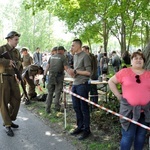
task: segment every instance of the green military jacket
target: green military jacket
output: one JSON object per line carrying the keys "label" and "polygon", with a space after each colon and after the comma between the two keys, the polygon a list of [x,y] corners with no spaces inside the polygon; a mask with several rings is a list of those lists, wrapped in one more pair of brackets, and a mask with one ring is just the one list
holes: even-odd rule
{"label": "green military jacket", "polygon": [[22,61],[23,69],[25,69],[30,65],[34,62],[33,61],[32,57],[28,54],[24,56],[22,56]]}
{"label": "green military jacket", "polygon": [[35,65],[29,65],[26,69],[22,75],[22,78],[24,78],[32,76],[33,78],[38,74],[39,66]]}
{"label": "green military jacket", "polygon": [[0,73],[5,73],[13,75],[15,74],[13,67],[9,66],[10,60],[11,59],[6,59],[3,57],[2,56],[3,53],[7,51],[11,57],[11,58],[14,62],[17,68],[20,72],[22,71],[22,67],[21,56],[18,50],[19,49],[14,48],[12,49],[9,44],[7,44],[0,47]]}

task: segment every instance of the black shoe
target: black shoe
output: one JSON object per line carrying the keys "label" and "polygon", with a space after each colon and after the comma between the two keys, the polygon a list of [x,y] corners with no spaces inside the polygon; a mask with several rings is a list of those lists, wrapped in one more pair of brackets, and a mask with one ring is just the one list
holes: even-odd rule
{"label": "black shoe", "polygon": [[[19,128],[19,125],[12,123],[11,126],[13,128]],[[5,124],[2,125],[5,127]]]}
{"label": "black shoe", "polygon": [[60,108],[55,108],[55,112],[60,112]]}
{"label": "black shoe", "polygon": [[12,131],[11,127],[5,127],[5,132],[6,130],[7,135],[13,137],[14,135],[13,131]]}
{"label": "black shoe", "polygon": [[19,128],[19,125],[12,123],[11,126],[13,128]]}
{"label": "black shoe", "polygon": [[69,133],[72,135],[76,135],[82,132],[83,132],[83,130],[79,128],[76,128],[73,132]]}
{"label": "black shoe", "polygon": [[26,100],[25,103],[25,105],[27,105],[31,104],[30,100]]}
{"label": "black shoe", "polygon": [[51,110],[45,110],[47,114],[50,114],[51,112]]}
{"label": "black shoe", "polygon": [[51,109],[50,106],[46,106],[45,111],[48,115],[49,114],[51,113]]}
{"label": "black shoe", "polygon": [[83,131],[83,134],[77,139],[82,140],[83,140],[87,138],[87,136],[88,138],[91,133],[90,131]]}

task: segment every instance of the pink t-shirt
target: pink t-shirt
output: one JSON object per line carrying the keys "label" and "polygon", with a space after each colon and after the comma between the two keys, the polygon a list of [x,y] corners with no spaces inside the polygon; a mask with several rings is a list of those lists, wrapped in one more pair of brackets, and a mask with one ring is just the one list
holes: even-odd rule
{"label": "pink t-shirt", "polygon": [[123,98],[127,99],[128,103],[133,106],[142,105],[146,105],[150,100],[150,71],[144,71],[144,73],[140,75],[140,77],[141,83],[137,83],[135,78],[136,74],[133,72],[131,68],[125,68],[123,69],[122,69],[118,72],[116,74],[117,81],[122,85],[122,94]]}

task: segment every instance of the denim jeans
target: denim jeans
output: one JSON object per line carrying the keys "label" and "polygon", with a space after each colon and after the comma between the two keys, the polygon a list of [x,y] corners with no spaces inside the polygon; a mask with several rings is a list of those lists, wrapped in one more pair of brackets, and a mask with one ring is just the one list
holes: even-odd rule
{"label": "denim jeans", "polygon": [[97,68],[97,72],[98,78],[101,74],[101,70],[99,65]]}
{"label": "denim jeans", "polygon": [[[74,96],[72,96],[73,107],[75,111],[76,115],[77,122],[77,126],[79,129],[84,128],[84,130],[89,131],[90,129],[90,116],[89,107],[88,103]],[[88,99],[88,97],[89,89],[90,89],[88,84],[81,84],[79,85],[73,85],[72,90],[72,92],[77,94],[87,99]]]}
{"label": "denim jeans", "polygon": [[[121,143],[120,142],[121,149],[119,150],[130,150],[133,142],[134,140],[134,150],[142,150],[144,145],[146,136],[147,130],[135,124],[131,123],[130,124],[130,125],[127,131],[126,132],[123,128],[122,131],[122,136]],[[148,122],[147,124],[145,121],[144,113],[141,113],[141,116],[139,120],[137,121],[140,123],[148,126]]]}

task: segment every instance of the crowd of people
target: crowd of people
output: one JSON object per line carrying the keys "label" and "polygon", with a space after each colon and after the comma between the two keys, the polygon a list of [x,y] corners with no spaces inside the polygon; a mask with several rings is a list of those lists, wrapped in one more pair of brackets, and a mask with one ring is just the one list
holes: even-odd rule
{"label": "crowd of people", "polygon": [[[100,75],[109,75],[109,66],[112,65],[115,74],[109,79],[108,84],[111,90],[120,102],[120,114],[130,118],[143,124],[148,125],[150,121],[149,115],[150,111],[149,92],[150,87],[149,83],[150,77],[150,71],[146,70],[143,68],[145,60],[144,56],[140,50],[136,51],[131,55],[127,50],[120,58],[115,50],[113,51],[109,57],[106,52],[101,52],[102,46],[100,48],[99,54],[95,55],[90,52],[90,48],[86,45],[82,45],[82,41],[78,39],[73,40],[72,43],[70,52],[67,52],[63,46],[54,47],[51,51],[51,56],[48,58],[40,52],[40,48],[38,46],[32,56],[31,56],[28,49],[24,47],[19,52],[16,48],[19,41],[20,34],[12,30],[7,36],[7,44],[0,47],[0,55],[2,56],[6,51],[9,57],[10,58],[0,57],[0,93],[1,91],[0,105],[1,115],[4,123],[3,125],[8,136],[14,136],[13,128],[17,128],[20,126],[12,122],[16,120],[21,100],[21,95],[18,82],[18,79],[15,73],[15,68],[22,74],[22,78],[25,88],[27,83],[29,87],[27,93],[31,102],[37,95],[35,88],[38,83],[34,80],[37,75],[43,75],[43,81],[47,83],[47,89],[48,93],[46,98],[45,111],[49,114],[52,110],[51,106],[54,101],[55,111],[60,111],[61,107],[60,102],[61,93],[63,89],[63,84],[65,72],[73,78],[74,80],[71,88],[72,92],[85,98],[88,100],[89,94],[94,95],[91,99],[94,103],[98,104],[98,94],[96,85],[89,85],[88,82],[91,79],[96,81]],[[122,138],[120,144],[121,150],[130,150],[130,149],[134,140],[134,146],[135,150],[142,150],[143,148],[147,131],[143,128],[127,121],[120,119],[122,127]],[[72,136],[82,133],[78,140],[86,139],[91,134],[90,125],[90,112],[88,103],[72,95],[73,108],[76,115],[76,123],[77,127],[71,133]],[[121,84],[122,88],[122,93],[119,92],[117,88],[117,84]],[[53,99],[55,93],[54,100]]]}

